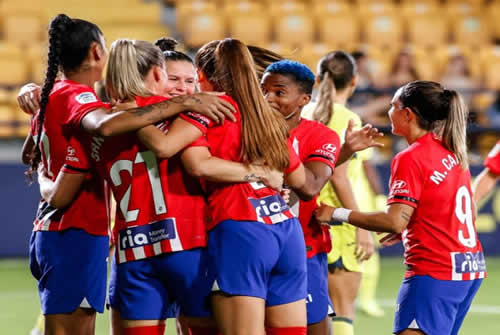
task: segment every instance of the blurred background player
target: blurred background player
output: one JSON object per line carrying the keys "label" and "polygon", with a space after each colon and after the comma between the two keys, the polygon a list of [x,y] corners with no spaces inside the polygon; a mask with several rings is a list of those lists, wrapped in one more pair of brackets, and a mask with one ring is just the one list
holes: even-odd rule
{"label": "blurred background player", "polygon": [[476,206],[479,207],[479,204],[495,186],[500,176],[500,140],[492,149],[488,155],[484,163],[485,168],[481,172],[476,178],[472,186],[472,189]]}
{"label": "blurred background player", "polygon": [[398,154],[392,161],[390,188],[387,212],[367,213],[340,208],[322,208],[318,213],[319,221],[342,220],[367,229],[399,235],[405,247],[405,262],[407,269],[398,295],[393,333],[398,334],[457,334],[475,295],[486,275],[486,268],[481,244],[478,239],[475,227],[475,209],[470,186],[471,179],[468,167],[466,140],[467,109],[457,91],[444,89],[439,83],[425,81],[414,81],[400,88],[394,96],[389,114],[392,124],[392,133],[405,138],[410,146]]}
{"label": "blurred background player", "polygon": [[[361,281],[362,262],[370,258],[374,250],[374,242],[370,232],[355,227],[343,222],[339,222],[331,228],[332,242],[332,249],[328,256],[329,280],[329,292],[336,314],[333,320],[333,332],[340,335],[348,335],[353,334],[353,323],[355,311],[355,301]],[[356,84],[356,64],[351,55],[342,51],[336,51],[323,56],[318,65],[317,81],[320,83],[318,97],[316,103],[305,108],[305,114],[326,125],[338,133],[342,138],[348,126],[349,120],[354,120],[355,127],[361,127],[361,121],[359,117],[345,107],[347,100],[355,90]],[[357,184],[361,182],[362,161],[356,153],[353,158],[335,169],[330,181],[321,192],[318,202],[338,206],[342,203],[344,207],[357,209],[358,205],[354,193],[358,189]]]}

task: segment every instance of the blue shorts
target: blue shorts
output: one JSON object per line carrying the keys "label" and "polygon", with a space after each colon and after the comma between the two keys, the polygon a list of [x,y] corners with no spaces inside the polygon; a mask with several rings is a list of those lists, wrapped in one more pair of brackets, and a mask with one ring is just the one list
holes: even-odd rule
{"label": "blue shorts", "polygon": [[320,253],[312,257],[307,259],[307,273],[308,293],[306,301],[307,313],[307,324],[309,325],[321,322],[323,319],[329,315],[335,315],[332,304],[329,297],[328,286],[328,274],[327,253]]}
{"label": "blue shorts", "polygon": [[107,260],[109,251],[109,240],[107,236],[98,236],[90,234],[81,229],[75,229],[71,228],[63,231],[33,231],[30,241],[30,267],[32,274],[37,281],[43,315],[50,314],[72,313],[79,307],[92,308],[98,312],[103,313],[106,295]]}
{"label": "blue shorts", "polygon": [[428,276],[415,276],[404,279],[399,292],[396,306],[396,310],[393,333],[396,334],[406,329],[419,329],[426,334],[455,335],[457,334],[474,297],[482,282],[482,279],[465,281],[438,280]]}
{"label": "blue shorts", "polygon": [[250,296],[265,299],[267,307],[294,302],[306,298],[307,294],[307,283],[305,243],[300,223],[294,218],[272,225],[249,221],[238,221],[228,220],[221,222],[210,231],[208,244],[210,271],[214,276],[215,280],[212,287],[212,291],[221,291],[230,295]]}
{"label": "blue shorts", "polygon": [[206,248],[198,248],[176,252],[168,253],[157,256],[140,260],[117,264],[113,258],[109,292],[109,302],[112,308],[120,311],[122,318],[128,320],[160,320],[177,316],[177,312],[189,317],[210,317],[208,299],[211,289],[212,279],[208,277],[207,258],[208,254]]}

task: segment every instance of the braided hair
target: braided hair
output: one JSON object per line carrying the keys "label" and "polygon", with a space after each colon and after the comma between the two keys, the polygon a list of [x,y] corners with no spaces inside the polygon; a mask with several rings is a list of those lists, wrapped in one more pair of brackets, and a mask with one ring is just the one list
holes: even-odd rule
{"label": "braided hair", "polygon": [[49,100],[49,96],[55,83],[60,69],[64,72],[69,72],[78,69],[87,56],[92,43],[95,42],[101,44],[102,31],[94,24],[80,19],[72,19],[64,14],[60,14],[53,18],[50,24],[48,33],[49,37],[48,59],[45,79],[41,90],[40,109],[36,117],[37,134],[36,139],[35,146],[31,155],[30,164],[30,168],[27,173],[29,178],[37,168],[41,160],[41,150],[40,145],[42,138],[43,124],[45,120],[45,114]]}

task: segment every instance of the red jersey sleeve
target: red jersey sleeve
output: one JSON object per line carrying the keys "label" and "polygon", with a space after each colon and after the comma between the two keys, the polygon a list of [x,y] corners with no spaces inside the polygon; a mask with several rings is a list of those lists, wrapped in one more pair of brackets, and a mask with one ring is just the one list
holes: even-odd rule
{"label": "red jersey sleeve", "polygon": [[206,147],[210,148],[210,144],[209,144],[208,140],[204,134],[203,136],[201,136],[196,140],[186,147],[186,148],[193,147],[198,147],[203,146],[201,147]]}
{"label": "red jersey sleeve", "polygon": [[85,139],[79,137],[85,136],[82,134],[78,136],[73,136],[70,138],[66,153],[65,162],[61,170],[66,173],[74,173],[72,174],[87,173],[90,169],[90,164],[91,164],[84,146],[83,142]]}
{"label": "red jersey sleeve", "polygon": [[500,175],[500,140],[490,152],[485,160],[484,164],[490,171],[496,175]]}
{"label": "red jersey sleeve", "polygon": [[109,105],[104,103],[100,101],[95,92],[90,88],[82,88],[74,91],[74,92],[68,96],[67,105],[69,109],[68,117],[65,123],[73,127],[79,127],[80,124],[85,115],[91,111],[100,108],[109,108]]}
{"label": "red jersey sleeve", "polygon": [[291,139],[289,138],[287,142],[288,146],[289,158],[289,164],[288,168],[284,171],[285,174],[289,174],[296,170],[301,164],[300,158],[299,158],[294,149],[293,146]]}
{"label": "red jersey sleeve", "polygon": [[208,128],[213,124],[211,120],[203,115],[195,112],[187,112],[179,114],[180,118],[188,122],[196,127],[201,130],[203,134],[206,134]]}
{"label": "red jersey sleeve", "polygon": [[416,208],[422,192],[423,180],[420,167],[413,157],[406,152],[402,154],[396,155],[391,165],[391,175],[389,187],[390,190],[387,203],[389,205],[395,203],[402,203],[410,206]]}
{"label": "red jersey sleeve", "polygon": [[311,137],[311,140],[308,146],[308,150],[306,160],[305,158],[304,164],[310,161],[319,161],[329,165],[333,172],[340,150],[340,139],[336,132],[328,128],[327,127],[316,129],[320,132]]}

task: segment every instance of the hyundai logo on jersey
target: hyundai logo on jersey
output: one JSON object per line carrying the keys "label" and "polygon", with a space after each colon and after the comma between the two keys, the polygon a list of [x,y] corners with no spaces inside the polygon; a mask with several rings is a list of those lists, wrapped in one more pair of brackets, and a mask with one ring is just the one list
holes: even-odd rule
{"label": "hyundai logo on jersey", "polygon": [[133,248],[155,243],[159,242],[163,240],[172,239],[176,238],[173,219],[166,219],[164,220],[145,225],[132,227],[122,230],[119,233],[120,248],[123,249]]}

